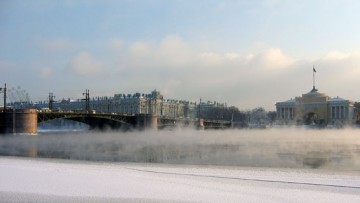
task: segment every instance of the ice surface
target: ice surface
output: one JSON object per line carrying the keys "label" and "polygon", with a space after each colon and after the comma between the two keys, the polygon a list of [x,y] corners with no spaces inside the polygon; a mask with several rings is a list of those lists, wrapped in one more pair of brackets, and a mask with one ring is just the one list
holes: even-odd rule
{"label": "ice surface", "polygon": [[0,202],[7,202],[360,202],[360,174],[317,170],[262,168],[252,168],[182,165],[123,163],[95,162],[43,159],[0,157]]}

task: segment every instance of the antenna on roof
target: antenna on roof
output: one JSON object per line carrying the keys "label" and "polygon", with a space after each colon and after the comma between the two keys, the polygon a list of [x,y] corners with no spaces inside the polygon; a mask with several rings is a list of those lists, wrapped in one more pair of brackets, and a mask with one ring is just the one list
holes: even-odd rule
{"label": "antenna on roof", "polygon": [[313,64],[313,90],[316,90],[315,85],[315,76],[316,70]]}

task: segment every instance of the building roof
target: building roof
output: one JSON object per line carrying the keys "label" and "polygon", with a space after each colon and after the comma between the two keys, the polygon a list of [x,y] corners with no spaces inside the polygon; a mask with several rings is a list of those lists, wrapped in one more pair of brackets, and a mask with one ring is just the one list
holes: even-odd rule
{"label": "building roof", "polygon": [[323,93],[318,92],[318,91],[314,86],[313,89],[308,93],[302,95],[302,97],[308,97],[306,98],[312,97],[310,98],[323,97],[329,97],[329,96]]}
{"label": "building roof", "polygon": [[291,98],[291,99],[281,102],[277,102],[276,104],[294,104],[295,102],[295,100]]}
{"label": "building roof", "polygon": [[334,97],[336,98],[332,98],[327,101],[332,102],[344,102],[355,103],[353,101],[345,99],[338,97]]}
{"label": "building roof", "polygon": [[342,105],[345,104],[352,105],[356,102],[350,101],[352,100],[344,99],[342,98],[337,96],[332,98],[326,94],[324,93],[320,93],[313,85],[313,87],[309,92],[304,94],[303,93],[301,97],[296,97],[295,99],[291,99],[284,101],[275,103],[276,106],[291,106],[299,104],[312,103],[322,103],[326,104],[328,102],[332,103],[332,105],[337,104],[337,103]]}
{"label": "building roof", "polygon": [[290,99],[286,101],[283,102],[285,103],[294,103],[295,101],[295,100],[291,98],[292,99]]}
{"label": "building roof", "polygon": [[329,101],[337,101],[335,102],[340,101],[348,101],[344,99],[339,97],[336,97],[334,98],[329,99]]}

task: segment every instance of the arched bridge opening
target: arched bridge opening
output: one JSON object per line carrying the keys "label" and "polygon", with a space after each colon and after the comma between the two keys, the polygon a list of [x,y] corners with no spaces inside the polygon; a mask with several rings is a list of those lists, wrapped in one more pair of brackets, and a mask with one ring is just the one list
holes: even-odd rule
{"label": "arched bridge opening", "polygon": [[56,119],[54,119],[46,121],[41,122],[37,124],[37,126],[38,130],[43,131],[85,131],[90,129],[90,127],[88,124],[81,122],[68,119],[60,118]]}
{"label": "arched bridge opening", "polygon": [[104,117],[94,117],[88,116],[90,117],[74,117],[66,118],[66,119],[84,123],[90,126],[90,129],[109,130],[129,130],[133,128],[134,126],[130,124],[120,120],[115,120],[110,118]]}
{"label": "arched bridge opening", "polygon": [[77,113],[68,113],[48,112],[46,113],[38,113],[38,123],[54,120],[61,119],[65,119],[80,122],[89,125],[90,129],[109,130],[128,130],[136,126],[136,118],[132,116],[123,115],[109,114],[99,114]]}

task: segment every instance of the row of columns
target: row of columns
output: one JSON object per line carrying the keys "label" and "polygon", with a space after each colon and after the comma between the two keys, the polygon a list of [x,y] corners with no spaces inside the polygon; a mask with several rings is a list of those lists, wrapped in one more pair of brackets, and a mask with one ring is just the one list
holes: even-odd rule
{"label": "row of columns", "polygon": [[[294,108],[292,107],[279,107],[277,110],[277,118],[280,119],[285,119],[292,120],[294,117]],[[346,107],[342,106],[333,106],[329,109],[331,110],[331,114],[330,114],[332,119],[342,119],[346,118]]]}
{"label": "row of columns", "polygon": [[294,117],[294,108],[292,107],[281,107],[277,109],[277,118],[280,119],[285,119],[292,120]]}
{"label": "row of columns", "polygon": [[329,109],[331,109],[331,118],[334,119],[342,119],[346,118],[345,109],[345,107],[343,106],[333,106]]}

